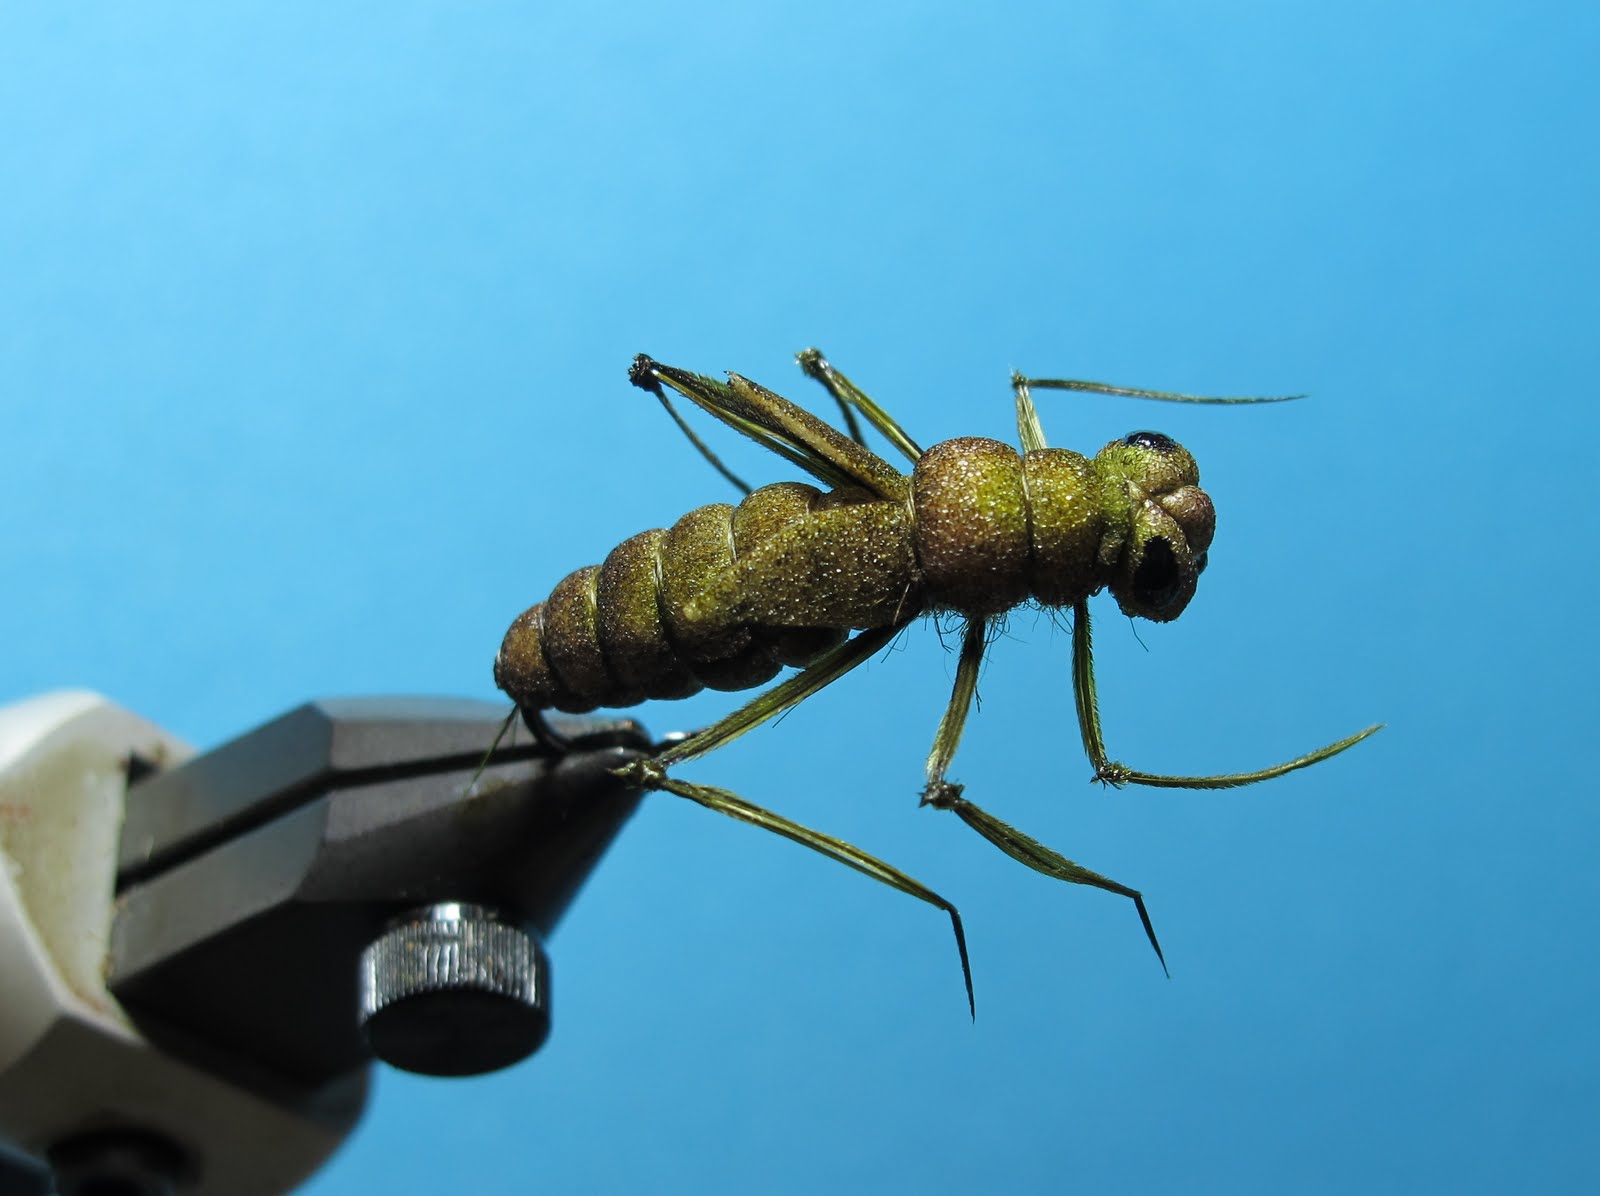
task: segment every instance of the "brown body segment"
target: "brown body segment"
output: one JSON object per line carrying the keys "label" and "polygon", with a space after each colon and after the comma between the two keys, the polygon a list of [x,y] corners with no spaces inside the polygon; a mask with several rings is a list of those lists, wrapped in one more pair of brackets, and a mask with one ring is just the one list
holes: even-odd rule
{"label": "brown body segment", "polygon": [[917,550],[932,607],[982,617],[1007,611],[1029,597],[1029,506],[1021,459],[1013,447],[987,438],[966,437],[935,444],[917,462],[913,476]]}

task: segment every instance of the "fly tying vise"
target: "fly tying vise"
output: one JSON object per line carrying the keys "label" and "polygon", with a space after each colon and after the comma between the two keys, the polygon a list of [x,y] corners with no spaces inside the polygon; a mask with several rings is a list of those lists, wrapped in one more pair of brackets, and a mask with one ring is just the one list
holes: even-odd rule
{"label": "fly tying vise", "polygon": [[[599,565],[577,570],[512,623],[495,661],[495,679],[538,735],[551,736],[539,713],[550,708],[571,713],[762,685],[787,665],[801,669],[715,723],[624,769],[625,779],[647,790],[666,791],[778,833],[950,914],[972,1008],[972,983],[961,919],[953,904],[899,870],[844,841],[802,826],[723,789],[682,781],[667,773],[776,717],[864,662],[923,614],[955,615],[961,620],[961,646],[953,693],[934,737],[921,804],[950,811],[1007,855],[1048,876],[1131,898],[1164,969],[1164,959],[1141,894],[1069,860],[971,803],[947,777],[975,691],[983,654],[1001,615],[1024,603],[1073,611],[1072,674],[1078,724],[1095,779],[1112,785],[1213,789],[1253,784],[1326,760],[1376,732],[1378,725],[1294,759],[1253,772],[1176,777],[1139,771],[1109,758],[1095,694],[1088,598],[1107,588],[1125,614],[1162,622],[1177,618],[1193,596],[1214,533],[1215,515],[1192,456],[1168,436],[1143,430],[1111,442],[1092,458],[1046,445],[1031,391],[1055,389],[1194,403],[1255,403],[1278,399],[1224,399],[1013,375],[1020,452],[997,440],[964,436],[923,449],[878,405],[812,348],[797,358],[805,373],[822,384],[840,407],[844,432],[736,373],[724,382],[636,357],[629,375],[634,385],[652,392],[706,459],[746,495],[738,505],[711,504],[623,542]],[[806,472],[827,488],[787,481],[752,490],[729,471],[672,408],[668,388]],[[857,413],[914,465],[906,475],[865,447]]]}

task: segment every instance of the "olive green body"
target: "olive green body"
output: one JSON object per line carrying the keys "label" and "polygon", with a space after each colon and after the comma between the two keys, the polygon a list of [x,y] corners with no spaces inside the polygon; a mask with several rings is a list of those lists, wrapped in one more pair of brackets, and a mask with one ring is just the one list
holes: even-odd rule
{"label": "olive green body", "polygon": [[1030,601],[1050,607],[1072,604],[1109,585],[1127,613],[1162,620],[1175,617],[1191,596],[1215,522],[1191,456],[1168,439],[1157,450],[1138,434],[1109,444],[1093,460],[1068,450],[1042,449],[1021,454],[1006,443],[963,437],[937,444],[921,456],[895,499],[852,487],[825,491],[794,481],[758,488],[737,505],[714,504],[694,509],[668,529],[643,532],[619,545],[602,564],[574,571],[511,625],[495,663],[496,682],[522,709],[578,712],[692,695],[702,689],[737,690],[763,684],[785,666],[806,666],[855,629],[892,626],[929,612],[951,611],[982,618]]}

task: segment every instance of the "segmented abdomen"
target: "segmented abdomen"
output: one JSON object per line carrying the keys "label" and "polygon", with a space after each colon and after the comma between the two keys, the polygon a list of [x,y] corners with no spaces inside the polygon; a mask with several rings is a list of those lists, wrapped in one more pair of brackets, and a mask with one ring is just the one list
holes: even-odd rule
{"label": "segmented abdomen", "polygon": [[[903,508],[851,490],[824,492],[803,483],[780,483],[753,491],[737,507],[716,503],[692,510],[670,528],[646,531],[620,544],[601,565],[578,570],[559,582],[547,600],[522,613],[509,629],[495,663],[496,683],[522,707],[580,713],[602,706],[627,706],[649,699],[682,698],[704,689],[739,690],[764,683],[786,665],[805,665],[842,640],[849,628],[893,620],[862,606],[863,574],[855,558],[862,538],[839,524],[874,524],[903,543],[902,551],[888,550],[880,562],[908,582],[913,561]],[[855,600],[817,593],[815,572],[830,570],[827,562],[786,560],[796,554],[825,557],[848,551],[852,559],[833,562]],[[769,602],[765,580],[776,579],[784,591],[809,591],[798,601]]]}

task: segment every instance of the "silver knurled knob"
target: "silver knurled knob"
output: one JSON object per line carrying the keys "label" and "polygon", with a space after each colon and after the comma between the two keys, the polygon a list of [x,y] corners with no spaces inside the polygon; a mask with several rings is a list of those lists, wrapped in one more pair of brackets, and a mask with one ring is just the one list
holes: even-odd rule
{"label": "silver knurled knob", "polygon": [[535,1051],[550,1033],[549,962],[535,935],[486,907],[454,902],[436,904],[399,917],[365,949],[361,958],[361,1024],[373,1054],[393,1066],[413,1072],[439,1076],[473,1075],[509,1066]]}

